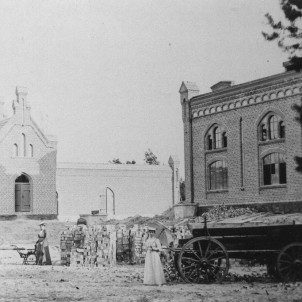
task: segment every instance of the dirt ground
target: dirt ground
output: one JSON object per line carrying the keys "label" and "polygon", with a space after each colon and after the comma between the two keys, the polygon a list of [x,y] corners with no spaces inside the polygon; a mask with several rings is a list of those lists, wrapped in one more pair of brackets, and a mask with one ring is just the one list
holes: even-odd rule
{"label": "dirt ground", "polygon": [[[196,285],[180,283],[171,283],[161,286],[146,286],[142,285],[143,271],[143,266],[120,265],[109,268],[82,268],[55,266],[27,266],[19,264],[0,264],[0,301],[88,301],[134,301],[138,302],[165,301],[218,301],[279,301],[302,302],[302,283],[290,284],[283,284],[270,281],[254,282],[239,281],[235,282],[225,282],[219,284]],[[246,267],[235,268],[242,274],[246,274],[256,270],[264,270],[263,267],[250,268]]]}
{"label": "dirt ground", "polygon": [[[234,301],[256,301],[302,302],[302,282],[293,284],[282,284],[262,276],[266,271],[265,266],[257,266],[253,267],[233,265],[230,271],[239,276],[247,275],[252,276],[252,280],[244,281],[225,281],[221,284],[196,285],[181,283],[169,283],[161,287],[153,286],[143,286],[143,265],[119,265],[109,268],[80,268],[60,266],[59,234],[66,225],[62,223],[49,221],[48,226],[51,256],[54,266],[31,266],[22,265],[22,260],[16,251],[0,249],[0,302],[20,301],[24,302],[43,301],[119,301],[149,302],[162,301],[203,301],[207,302]],[[6,247],[13,244],[27,248],[33,248],[39,229],[37,221],[0,221],[0,247]]]}

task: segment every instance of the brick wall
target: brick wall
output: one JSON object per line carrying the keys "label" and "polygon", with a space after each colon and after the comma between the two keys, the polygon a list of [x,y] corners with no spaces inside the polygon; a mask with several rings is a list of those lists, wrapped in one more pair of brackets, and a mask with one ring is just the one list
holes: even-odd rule
{"label": "brick wall", "polygon": [[[187,166],[186,170],[186,178],[193,180],[194,201],[202,205],[211,205],[225,203],[236,204],[302,201],[302,174],[295,172],[294,156],[302,154],[302,137],[301,126],[295,119],[296,113],[292,108],[292,104],[301,104],[301,96],[302,74],[293,71],[239,85],[223,90],[195,97],[190,100],[190,113],[192,125],[192,143],[189,147],[185,144],[187,149],[185,153],[186,158],[191,150],[193,155],[192,174]],[[263,155],[279,151],[286,153],[286,159],[287,185],[265,187],[261,185],[261,167]],[[258,124],[268,112],[274,112],[283,118],[286,129],[286,138],[268,142],[259,142],[258,133]],[[225,159],[228,165],[228,190],[211,192],[207,188],[208,177],[207,168],[210,163],[219,159]],[[220,150],[206,151],[205,144],[205,136],[209,128],[215,123],[225,128],[227,132],[228,147]],[[241,151],[241,143],[240,126],[242,130],[242,154]],[[190,139],[186,136],[185,143]],[[184,164],[188,164],[187,157]]]}
{"label": "brick wall", "polygon": [[[58,163],[57,172],[57,188],[59,204],[59,216],[66,217],[72,217],[81,214],[89,214],[93,210],[105,209],[105,201],[106,187],[111,188],[115,192],[116,215],[120,216],[147,215],[159,214],[172,206],[172,169],[168,166],[131,165],[97,164],[68,163]],[[108,203],[112,202],[112,195],[108,189]]]}
{"label": "brick wall", "polygon": [[[1,130],[0,145],[0,197],[1,195],[0,209],[1,215],[12,215],[16,214],[15,209],[15,179],[22,174],[26,174],[30,180],[31,198],[30,212],[24,212],[24,214],[37,215],[43,214],[50,215],[57,215],[56,186],[56,143],[50,142],[40,133],[38,128],[29,121],[22,126],[19,122],[17,117],[13,116],[5,125]],[[22,147],[22,134],[25,134],[27,152],[26,156],[23,156]],[[19,156],[13,156],[13,145],[18,143]],[[33,147],[33,157],[30,156],[29,147],[30,143]]]}

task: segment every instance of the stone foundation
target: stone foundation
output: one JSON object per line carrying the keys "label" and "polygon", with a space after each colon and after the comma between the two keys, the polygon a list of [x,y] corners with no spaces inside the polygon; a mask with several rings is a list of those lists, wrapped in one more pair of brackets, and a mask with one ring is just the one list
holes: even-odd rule
{"label": "stone foundation", "polygon": [[175,219],[182,219],[184,218],[196,216],[198,204],[192,203],[181,203],[183,204],[178,204],[174,205],[174,213]]}

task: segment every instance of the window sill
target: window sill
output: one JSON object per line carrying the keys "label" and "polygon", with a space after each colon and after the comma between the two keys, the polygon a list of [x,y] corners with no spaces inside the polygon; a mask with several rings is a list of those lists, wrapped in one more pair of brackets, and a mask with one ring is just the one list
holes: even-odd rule
{"label": "window sill", "polygon": [[285,138],[281,138],[277,139],[263,141],[259,141],[259,143],[258,141],[259,145],[266,145],[270,144],[283,143],[285,142]]}
{"label": "window sill", "polygon": [[260,186],[260,190],[273,189],[286,188],[287,186],[287,184],[277,184],[275,185],[270,185],[264,186]]}
{"label": "window sill", "polygon": [[206,192],[207,194],[218,193],[224,193],[228,192],[228,189],[224,189],[220,190],[210,190]]}
{"label": "window sill", "polygon": [[205,154],[212,153],[222,152],[226,152],[227,151],[227,147],[222,148],[210,150],[205,150]]}

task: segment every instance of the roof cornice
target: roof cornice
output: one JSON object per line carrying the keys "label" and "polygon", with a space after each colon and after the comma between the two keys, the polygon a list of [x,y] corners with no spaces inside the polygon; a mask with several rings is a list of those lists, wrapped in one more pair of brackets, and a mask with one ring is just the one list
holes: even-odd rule
{"label": "roof cornice", "polygon": [[196,96],[190,99],[190,102],[193,103],[200,101],[210,100],[210,99],[222,97],[229,97],[236,94],[243,92],[245,90],[250,90],[254,88],[261,88],[282,82],[283,81],[289,80],[297,78],[302,78],[302,72],[292,71],[288,71],[290,72],[285,72],[267,77],[251,81],[236,85],[229,87],[229,88]]}

